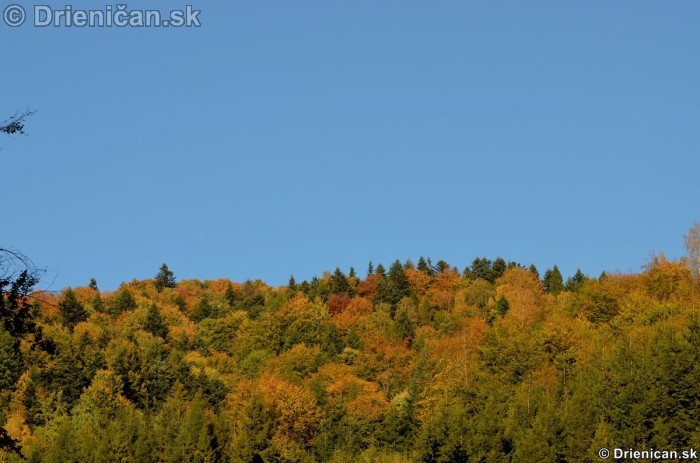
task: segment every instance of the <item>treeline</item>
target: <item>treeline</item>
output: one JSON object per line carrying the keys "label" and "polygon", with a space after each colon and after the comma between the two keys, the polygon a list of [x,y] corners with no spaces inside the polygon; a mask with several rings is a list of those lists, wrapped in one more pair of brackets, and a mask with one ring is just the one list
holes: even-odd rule
{"label": "treeline", "polygon": [[165,264],[154,279],[123,284],[116,292],[101,292],[93,279],[88,286],[65,290],[59,295],[33,294],[31,275],[0,278],[0,424],[0,461],[63,462],[572,462],[597,461],[598,448],[677,449],[700,448],[700,352],[699,281],[688,262],[657,257],[638,274],[606,274],[593,278],[578,272],[565,281],[556,266],[540,275],[535,267],[480,257],[462,272],[443,261],[395,262],[388,267],[370,265],[364,277],[338,269],[314,279],[274,289],[260,281],[179,281]]}

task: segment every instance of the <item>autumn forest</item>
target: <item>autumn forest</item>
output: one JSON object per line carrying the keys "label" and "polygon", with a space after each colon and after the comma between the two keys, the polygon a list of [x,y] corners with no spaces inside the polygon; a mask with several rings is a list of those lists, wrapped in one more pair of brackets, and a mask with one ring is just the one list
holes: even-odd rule
{"label": "autumn forest", "polygon": [[151,279],[126,283],[115,291],[103,291],[96,280],[55,293],[39,291],[39,273],[18,253],[3,250],[0,278],[0,462],[74,462],[576,462],[597,461],[600,448],[683,449],[700,447],[700,280],[697,267],[700,230],[697,224],[686,237],[688,256],[674,261],[657,254],[637,274],[563,275],[556,266],[546,270],[500,258],[477,258],[465,267],[423,258],[322,273],[320,277],[275,288],[261,281],[178,280],[176,268],[155,268]]}

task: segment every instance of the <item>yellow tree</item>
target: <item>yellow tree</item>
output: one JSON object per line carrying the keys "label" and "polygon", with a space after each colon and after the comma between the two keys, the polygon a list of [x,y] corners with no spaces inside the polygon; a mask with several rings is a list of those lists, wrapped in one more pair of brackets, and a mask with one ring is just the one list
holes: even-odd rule
{"label": "yellow tree", "polygon": [[543,289],[541,283],[533,273],[526,269],[522,268],[511,268],[505,271],[503,276],[496,281],[497,285],[497,292],[498,296],[503,296],[510,302],[510,309],[507,316],[511,317],[517,322],[520,327],[527,326],[542,316],[542,301]]}
{"label": "yellow tree", "polygon": [[700,274],[700,223],[695,223],[684,238],[684,242],[687,253],[688,264],[691,270],[693,277],[697,279]]}

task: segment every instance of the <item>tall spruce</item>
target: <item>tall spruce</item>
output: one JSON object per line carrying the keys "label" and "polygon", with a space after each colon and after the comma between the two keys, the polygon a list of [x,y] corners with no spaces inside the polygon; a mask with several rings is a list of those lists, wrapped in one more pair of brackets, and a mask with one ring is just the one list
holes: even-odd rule
{"label": "tall spruce", "polygon": [[552,269],[548,269],[545,273],[543,279],[543,283],[545,291],[551,294],[556,295],[560,293],[564,290],[563,278],[561,273],[556,265]]}
{"label": "tall spruce", "polygon": [[137,305],[136,301],[130,291],[125,287],[120,290],[116,295],[109,306],[109,313],[114,316],[117,316],[124,312],[130,311],[136,309]]}
{"label": "tall spruce", "polygon": [[68,327],[71,332],[77,324],[88,319],[88,314],[86,310],[78,300],[74,291],[70,288],[68,288],[58,306],[64,326]]}
{"label": "tall spruce", "polygon": [[154,336],[158,336],[164,339],[167,337],[168,332],[168,328],[160,312],[155,304],[151,304],[148,310],[146,318],[144,325],[144,330],[154,335]]}
{"label": "tall spruce", "polygon": [[176,287],[176,281],[173,273],[168,267],[164,262],[155,278],[155,283],[156,289],[160,292],[166,288],[172,288]]}

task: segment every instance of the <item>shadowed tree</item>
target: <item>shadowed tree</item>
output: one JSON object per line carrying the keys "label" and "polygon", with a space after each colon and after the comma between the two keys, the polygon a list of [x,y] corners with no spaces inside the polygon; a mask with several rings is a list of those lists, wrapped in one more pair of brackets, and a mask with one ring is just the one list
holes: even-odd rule
{"label": "shadowed tree", "polygon": [[129,311],[136,309],[137,305],[135,300],[132,294],[127,288],[122,288],[117,294],[110,305],[109,309],[109,313],[114,316],[117,316],[124,312]]}
{"label": "shadowed tree", "polygon": [[88,319],[88,314],[84,307],[78,300],[74,291],[70,288],[68,288],[65,293],[63,299],[59,302],[58,306],[64,326],[68,327],[71,332],[77,324]]}
{"label": "shadowed tree", "polygon": [[533,264],[531,264],[529,268],[529,272],[530,271],[535,275],[538,280],[540,279],[540,275],[538,270],[536,266]]}
{"label": "shadowed tree", "polygon": [[563,278],[561,273],[556,265],[552,269],[548,269],[545,273],[543,279],[543,283],[545,291],[549,293],[554,295],[558,294],[564,290]]}
{"label": "shadowed tree", "polygon": [[434,273],[432,266],[427,263],[423,256],[421,256],[418,261],[417,267],[417,270],[429,275],[433,275]]}
{"label": "shadowed tree", "polygon": [[35,333],[37,329],[33,321],[28,299],[33,287],[38,283],[41,270],[37,269],[28,258],[17,252],[0,248],[0,321],[9,334],[16,338],[20,338],[30,333]]}
{"label": "shadowed tree", "polygon": [[144,326],[144,330],[154,335],[154,336],[158,336],[164,339],[167,337],[168,332],[168,328],[160,312],[155,304],[151,304],[149,308]]}
{"label": "shadowed tree", "polygon": [[[22,356],[20,350],[20,342],[28,335],[33,334],[34,338],[33,344],[48,352],[54,349],[53,343],[44,339],[40,328],[34,323],[32,307],[28,300],[34,287],[39,281],[39,276],[42,271],[36,267],[30,259],[18,252],[0,248],[0,375],[2,379],[0,383],[0,390],[5,390],[12,385],[22,372],[23,366]],[[0,426],[0,450],[20,454],[19,442],[8,434],[4,426]],[[4,424],[5,417],[4,412],[0,418]],[[8,134],[7,130],[0,130]]]}
{"label": "shadowed tree", "polygon": [[176,281],[173,273],[168,267],[164,262],[155,278],[155,285],[158,292],[160,292],[166,288],[172,288],[176,287]]}
{"label": "shadowed tree", "polygon": [[576,273],[571,277],[568,278],[565,287],[566,291],[571,291],[573,292],[579,290],[583,285],[586,280],[585,276],[580,269],[577,269]]}
{"label": "shadowed tree", "polygon": [[393,318],[397,303],[404,297],[410,296],[410,287],[408,279],[405,274],[403,267],[399,260],[396,260],[390,268],[388,276],[380,281],[377,288],[377,302],[388,302],[392,306],[391,313]]}
{"label": "shadowed tree", "polygon": [[350,285],[347,278],[343,272],[338,268],[336,268],[335,271],[331,277],[331,291],[333,294],[337,294],[352,295],[353,293],[352,287]]}

